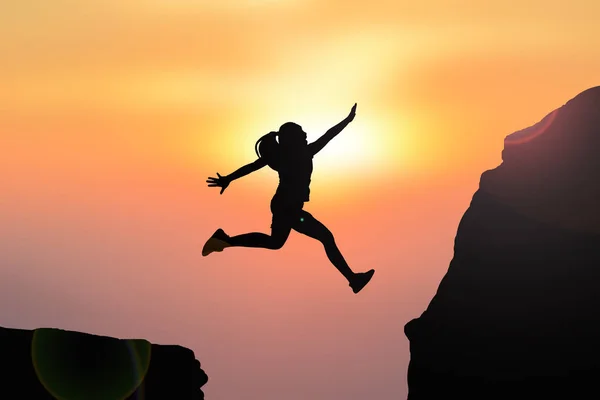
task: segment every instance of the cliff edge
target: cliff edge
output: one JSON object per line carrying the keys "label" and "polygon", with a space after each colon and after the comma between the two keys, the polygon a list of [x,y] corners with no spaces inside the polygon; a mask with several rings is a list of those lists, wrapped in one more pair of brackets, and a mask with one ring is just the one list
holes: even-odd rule
{"label": "cliff edge", "polygon": [[1,397],[15,399],[48,400],[58,399],[65,400],[122,400],[127,399],[166,400],[205,399],[201,387],[209,380],[191,350],[178,346],[153,344],[143,339],[120,339],[49,328],[30,330],[13,329],[0,327],[0,361],[2,373],[0,377]]}
{"label": "cliff edge", "polygon": [[597,381],[600,371],[600,87],[594,87],[581,93],[534,125],[505,137],[501,166],[483,173],[479,187],[459,225],[451,263],[434,297],[422,315],[406,324],[405,332],[410,342],[411,359],[408,372],[409,400],[452,398],[471,399],[513,399],[517,398],[568,399],[599,397]]}

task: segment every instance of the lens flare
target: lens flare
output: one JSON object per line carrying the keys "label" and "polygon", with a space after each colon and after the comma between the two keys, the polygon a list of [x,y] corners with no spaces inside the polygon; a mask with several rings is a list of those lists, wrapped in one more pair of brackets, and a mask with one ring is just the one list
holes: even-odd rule
{"label": "lens flare", "polygon": [[555,120],[558,113],[558,109],[547,115],[547,116],[535,126],[513,134],[508,136],[505,140],[505,145],[520,145],[531,141],[544,134],[553,123]]}
{"label": "lens flare", "polygon": [[39,380],[49,393],[59,400],[122,400],[132,395],[142,382],[148,370],[150,360],[151,344],[144,340],[123,340],[100,337],[55,329],[42,328],[35,331],[33,335],[31,353],[33,365]]}

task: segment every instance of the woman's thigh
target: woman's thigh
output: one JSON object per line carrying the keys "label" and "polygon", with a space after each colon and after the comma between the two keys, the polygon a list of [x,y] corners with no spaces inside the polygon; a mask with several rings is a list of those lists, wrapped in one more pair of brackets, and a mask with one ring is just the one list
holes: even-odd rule
{"label": "woman's thigh", "polygon": [[333,240],[333,236],[329,229],[322,223],[318,220],[311,214],[304,210],[302,210],[298,219],[292,226],[294,230],[309,237],[316,239],[324,243],[327,243]]}

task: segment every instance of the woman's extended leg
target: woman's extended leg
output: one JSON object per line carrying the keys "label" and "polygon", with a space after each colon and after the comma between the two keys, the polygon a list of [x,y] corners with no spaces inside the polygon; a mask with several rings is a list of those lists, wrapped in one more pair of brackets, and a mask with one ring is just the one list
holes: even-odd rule
{"label": "woman's extended leg", "polygon": [[348,281],[354,293],[360,292],[370,281],[375,271],[372,269],[366,272],[354,273],[350,268],[343,257],[336,244],[332,232],[309,213],[303,210],[301,215],[298,219],[292,226],[294,230],[320,241],[323,245],[330,261]]}
{"label": "woman's extended leg", "polygon": [[315,218],[309,213],[303,210],[300,219],[293,224],[293,229],[298,232],[320,241],[323,245],[330,261],[349,282],[352,282],[355,274],[348,265],[337,246],[333,235],[328,228]]}

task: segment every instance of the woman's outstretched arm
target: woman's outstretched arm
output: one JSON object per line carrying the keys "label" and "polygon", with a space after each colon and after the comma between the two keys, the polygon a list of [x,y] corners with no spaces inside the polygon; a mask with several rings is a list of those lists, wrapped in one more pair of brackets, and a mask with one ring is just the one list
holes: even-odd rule
{"label": "woman's outstretched arm", "polygon": [[225,190],[232,181],[238,179],[251,173],[267,165],[266,161],[262,158],[258,158],[258,159],[251,163],[245,165],[239,168],[231,174],[225,176],[221,176],[218,172],[217,174],[218,178],[210,177],[206,181],[209,187],[221,187],[220,195]]}
{"label": "woman's outstretched arm", "polygon": [[256,171],[261,168],[267,165],[266,161],[262,158],[258,158],[258,159],[251,163],[245,165],[241,167],[226,177],[231,181],[238,179],[251,173]]}
{"label": "woman's outstretched arm", "polygon": [[324,134],[313,143],[309,144],[309,148],[313,155],[317,153],[328,143],[336,136],[354,119],[356,112],[356,102],[350,112],[348,116],[342,121],[331,128]]}

